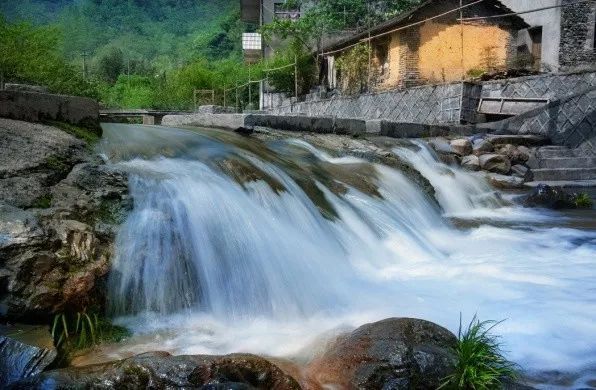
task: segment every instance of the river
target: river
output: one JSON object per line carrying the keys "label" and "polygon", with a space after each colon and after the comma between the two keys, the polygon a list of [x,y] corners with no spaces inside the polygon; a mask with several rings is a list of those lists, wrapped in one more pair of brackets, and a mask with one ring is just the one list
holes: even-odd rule
{"label": "river", "polygon": [[354,157],[338,157],[298,138],[254,140],[222,131],[106,124],[100,150],[108,162],[128,171],[134,208],[118,234],[116,255],[109,281],[109,308],[116,321],[132,329],[135,335],[123,344],[98,348],[93,354],[100,360],[151,350],[166,350],[178,354],[219,354],[242,351],[306,361],[324,345],[324,340],[343,330],[391,316],[425,318],[457,332],[461,315],[465,324],[476,314],[480,319],[505,320],[494,330],[500,335],[508,357],[520,365],[528,375],[547,382],[561,379],[562,386],[582,386],[596,368],[596,219],[595,210],[569,213],[521,208],[510,201],[512,194],[502,196],[492,191],[479,176],[440,164],[424,143],[392,147],[390,152],[414,166],[435,188],[436,200],[420,189],[409,177],[398,170]]}

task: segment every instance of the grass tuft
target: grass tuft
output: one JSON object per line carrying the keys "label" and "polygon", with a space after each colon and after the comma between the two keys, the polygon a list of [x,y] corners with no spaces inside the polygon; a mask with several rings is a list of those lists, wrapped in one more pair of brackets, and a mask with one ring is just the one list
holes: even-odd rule
{"label": "grass tuft", "polygon": [[486,390],[503,388],[503,381],[514,380],[517,376],[516,364],[510,362],[503,356],[498,336],[491,334],[492,330],[502,322],[494,321],[479,321],[475,315],[465,330],[462,326],[461,317],[456,350],[457,362],[454,373],[446,378],[440,389],[461,389]]}
{"label": "grass tuft", "polygon": [[585,193],[580,193],[575,195],[573,201],[576,207],[579,208],[585,209],[589,209],[593,207],[593,202],[589,195],[588,194],[584,192]]}

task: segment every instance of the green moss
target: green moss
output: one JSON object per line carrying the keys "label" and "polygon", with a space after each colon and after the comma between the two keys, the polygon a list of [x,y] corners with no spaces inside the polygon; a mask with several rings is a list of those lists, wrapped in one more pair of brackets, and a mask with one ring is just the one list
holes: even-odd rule
{"label": "green moss", "polygon": [[53,121],[48,121],[47,124],[60,129],[73,136],[86,142],[90,146],[96,143],[100,138],[100,136],[91,130],[87,128],[77,126],[63,122]]}
{"label": "green moss", "polygon": [[52,199],[52,195],[50,194],[44,194],[36,199],[31,206],[31,208],[48,209],[51,205]]}
{"label": "green moss", "polygon": [[47,158],[45,162],[45,165],[49,168],[55,171],[64,171],[68,169],[68,165],[65,160],[62,156],[54,155],[52,155]]}
{"label": "green moss", "polygon": [[126,218],[126,214],[122,206],[121,201],[117,200],[103,200],[94,215],[95,222],[96,221],[114,225],[118,225],[124,222]]}

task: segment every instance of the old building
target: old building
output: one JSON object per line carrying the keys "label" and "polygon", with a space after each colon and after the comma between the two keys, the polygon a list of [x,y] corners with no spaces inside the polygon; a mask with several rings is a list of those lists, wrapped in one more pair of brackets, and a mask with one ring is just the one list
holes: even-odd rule
{"label": "old building", "polygon": [[[482,2],[451,0],[430,0],[424,2],[418,7],[410,11],[360,34],[354,35],[326,47],[323,54],[328,64],[330,87],[335,87],[334,81],[346,83],[351,82],[341,77],[342,68],[335,65],[340,57],[359,43],[368,45],[370,35],[371,59],[371,82],[377,90],[411,86],[427,83],[438,83],[462,80],[468,75],[473,75],[488,69],[500,69],[515,60],[517,31],[530,27],[518,16],[496,18],[491,17],[511,14],[513,12],[497,0],[486,0]],[[457,10],[462,3],[466,8]],[[488,19],[475,19],[489,17]]]}
{"label": "old building", "polygon": [[516,43],[516,49],[520,55],[526,53],[531,55],[532,66],[543,71],[570,71],[596,67],[596,59],[595,39],[596,31],[596,1],[586,1],[579,3],[575,0],[500,0],[514,11],[521,13],[520,15],[529,26],[529,28],[519,31]]}

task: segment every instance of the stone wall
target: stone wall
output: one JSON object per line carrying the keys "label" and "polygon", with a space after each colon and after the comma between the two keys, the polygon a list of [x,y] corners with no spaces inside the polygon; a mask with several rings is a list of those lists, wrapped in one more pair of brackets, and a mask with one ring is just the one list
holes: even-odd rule
{"label": "stone wall", "polygon": [[[582,3],[569,6],[562,8],[561,21],[560,63],[562,70],[569,70],[585,68],[596,68],[595,32],[596,14],[596,2],[590,3]],[[563,3],[571,3],[575,0],[563,0]]]}
{"label": "stone wall", "polygon": [[487,97],[529,98],[544,98],[552,100],[558,99],[575,94],[590,87],[596,86],[596,71],[592,72],[586,72],[555,74],[548,74],[484,82],[482,85],[481,97]]}
{"label": "stone wall", "polygon": [[97,102],[89,98],[42,93],[21,91],[11,91],[5,90],[0,92],[0,117],[32,122],[55,121],[59,121],[100,131],[99,124],[99,106]]}
{"label": "stone wall", "polygon": [[346,118],[383,119],[395,121],[431,124],[437,124],[460,123],[462,112],[462,94],[464,89],[462,83],[453,83],[429,86],[423,86],[400,90],[354,96],[339,96],[329,99],[301,102],[271,109],[272,114],[298,114],[312,116],[333,116]]}

